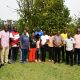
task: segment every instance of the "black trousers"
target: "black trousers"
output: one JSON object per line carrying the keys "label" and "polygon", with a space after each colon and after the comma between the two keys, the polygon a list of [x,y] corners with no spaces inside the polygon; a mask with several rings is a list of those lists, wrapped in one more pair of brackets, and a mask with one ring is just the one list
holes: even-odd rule
{"label": "black trousers", "polygon": [[41,58],[44,63],[46,59],[46,52],[47,46],[46,45],[42,45],[41,50]]}
{"label": "black trousers", "polygon": [[64,46],[61,47],[62,58],[62,62],[66,61],[65,60],[65,53]]}
{"label": "black trousers", "polygon": [[68,64],[73,65],[73,51],[66,51],[66,64]]}
{"label": "black trousers", "polygon": [[55,47],[54,61],[56,64],[56,62],[60,63],[60,54],[61,48],[59,47]]}
{"label": "black trousers", "polygon": [[54,60],[54,47],[48,47],[49,55],[49,60]]}
{"label": "black trousers", "polygon": [[76,63],[80,64],[80,49],[75,48],[74,57],[74,64],[78,64]]}
{"label": "black trousers", "polygon": [[16,61],[17,60],[18,52],[19,47],[12,47],[12,61]]}

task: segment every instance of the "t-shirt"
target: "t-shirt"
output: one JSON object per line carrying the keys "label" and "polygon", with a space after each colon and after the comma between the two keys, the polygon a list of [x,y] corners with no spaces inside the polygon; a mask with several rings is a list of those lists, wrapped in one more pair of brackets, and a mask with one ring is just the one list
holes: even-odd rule
{"label": "t-shirt", "polygon": [[80,48],[80,34],[76,34],[74,37],[75,43],[75,48]]}
{"label": "t-shirt", "polygon": [[30,37],[29,36],[29,33],[27,31],[26,36]]}
{"label": "t-shirt", "polygon": [[69,51],[73,50],[73,44],[75,44],[74,38],[71,37],[70,39],[66,39],[64,42],[65,45],[66,43],[66,50]]}
{"label": "t-shirt", "polygon": [[24,35],[22,35],[20,39],[21,41],[22,47],[20,48],[24,49],[28,49],[29,47],[29,37]]}
{"label": "t-shirt", "polygon": [[62,33],[61,35],[64,41],[65,40],[67,39],[67,33]]}
{"label": "t-shirt", "polygon": [[[63,40],[62,36],[55,35],[53,39],[54,43],[55,43],[54,46],[57,47],[61,47],[61,45],[63,41]],[[56,45],[55,46],[55,44],[56,44]]]}
{"label": "t-shirt", "polygon": [[12,31],[10,34],[11,42],[11,46],[14,47],[19,47],[18,42],[19,44],[20,35],[19,37],[19,32]]}
{"label": "t-shirt", "polygon": [[3,29],[0,33],[0,35],[1,43],[2,47],[9,47],[9,31],[5,32]]}
{"label": "t-shirt", "polygon": [[34,36],[34,38],[30,37],[30,48],[36,48],[36,40]]}
{"label": "t-shirt", "polygon": [[[62,33],[61,35],[64,41],[67,39],[67,33]],[[64,44],[63,42],[62,47]]]}
{"label": "t-shirt", "polygon": [[54,36],[49,36],[49,40],[48,45],[49,47],[53,47],[53,40]]}
{"label": "t-shirt", "polygon": [[42,35],[41,38],[41,44],[43,45],[47,44],[46,43],[49,39],[48,35]]}

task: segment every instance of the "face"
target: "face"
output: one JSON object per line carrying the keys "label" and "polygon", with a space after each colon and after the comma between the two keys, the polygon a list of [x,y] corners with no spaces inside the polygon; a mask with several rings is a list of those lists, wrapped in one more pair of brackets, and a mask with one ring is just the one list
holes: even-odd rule
{"label": "face", "polygon": [[77,29],[77,34],[80,34],[80,29]]}
{"label": "face", "polygon": [[46,35],[46,31],[44,31],[44,35]]}
{"label": "face", "polygon": [[34,36],[34,32],[33,31],[32,36]]}
{"label": "face", "polygon": [[17,31],[17,27],[14,27],[14,31]]}
{"label": "face", "polygon": [[5,25],[4,30],[7,31],[8,29],[7,25],[6,27]]}
{"label": "face", "polygon": [[59,32],[58,30],[57,35],[60,35],[60,31]]}
{"label": "face", "polygon": [[65,28],[64,33],[67,33],[67,29],[66,30]]}
{"label": "face", "polygon": [[24,30],[24,35],[26,35],[26,30]]}
{"label": "face", "polygon": [[71,36],[69,32],[67,36],[68,36],[69,39]]}
{"label": "face", "polygon": [[25,28],[28,33],[29,29],[28,26],[27,28],[26,26]]}

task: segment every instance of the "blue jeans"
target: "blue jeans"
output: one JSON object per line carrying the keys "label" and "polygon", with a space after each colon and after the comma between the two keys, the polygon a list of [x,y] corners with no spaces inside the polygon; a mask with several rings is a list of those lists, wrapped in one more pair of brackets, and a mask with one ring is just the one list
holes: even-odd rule
{"label": "blue jeans", "polygon": [[28,50],[26,49],[20,49],[22,50],[21,54],[22,54],[21,58],[22,56],[21,61],[22,62],[26,61],[27,57]]}

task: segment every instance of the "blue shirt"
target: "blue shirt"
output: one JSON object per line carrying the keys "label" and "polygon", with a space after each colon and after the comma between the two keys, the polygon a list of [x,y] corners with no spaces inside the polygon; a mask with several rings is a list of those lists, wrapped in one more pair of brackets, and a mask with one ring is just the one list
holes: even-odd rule
{"label": "blue shirt", "polygon": [[24,49],[28,49],[29,47],[29,37],[24,35],[22,35],[20,39],[21,39],[21,40],[22,47],[20,48]]}

